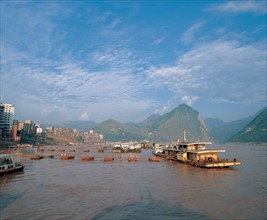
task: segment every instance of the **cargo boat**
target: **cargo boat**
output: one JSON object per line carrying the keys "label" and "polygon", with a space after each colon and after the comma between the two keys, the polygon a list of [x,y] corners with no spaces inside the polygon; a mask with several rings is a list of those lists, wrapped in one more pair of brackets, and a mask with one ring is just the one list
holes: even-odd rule
{"label": "cargo boat", "polygon": [[12,154],[0,154],[0,176],[5,175],[11,173],[23,171],[23,170],[25,166],[16,162],[15,162],[14,158]]}
{"label": "cargo boat", "polygon": [[221,159],[218,157],[218,153],[224,153],[225,151],[226,150],[218,149],[208,149],[207,150],[206,145],[211,144],[211,142],[177,142],[177,144],[173,144],[169,146],[167,146],[161,151],[163,152],[159,151],[155,155],[166,158],[172,160],[188,164],[193,166],[205,168],[227,168],[232,166],[241,165],[241,162],[234,158],[233,160],[225,159]]}

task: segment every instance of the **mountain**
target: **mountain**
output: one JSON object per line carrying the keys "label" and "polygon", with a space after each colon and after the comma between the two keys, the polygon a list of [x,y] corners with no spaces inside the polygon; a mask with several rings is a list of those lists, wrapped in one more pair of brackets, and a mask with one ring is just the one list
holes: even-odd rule
{"label": "mountain", "polygon": [[226,124],[228,124],[220,119],[211,118],[207,118],[206,120],[205,118],[205,122],[210,132],[211,129],[214,129],[222,126]]}
{"label": "mountain", "polygon": [[109,119],[93,127],[93,131],[94,129],[97,133],[105,135],[104,136],[105,140],[110,141],[121,141],[140,140],[144,140],[144,136],[142,135],[137,134],[137,132],[134,132],[135,125],[134,123],[124,124],[112,119]]}
{"label": "mountain", "polygon": [[97,123],[93,121],[67,121],[63,123],[63,127],[68,127],[82,131],[88,131],[88,129],[90,129],[96,125]]}
{"label": "mountain", "polygon": [[263,143],[267,143],[267,108],[266,108],[257,114],[251,122],[240,131],[236,134],[227,140],[227,142],[244,142]]}
{"label": "mountain", "polygon": [[151,126],[151,138],[157,141],[169,141],[174,139],[178,139],[183,140],[183,130],[187,131],[186,132],[186,139],[191,141],[196,140],[210,140],[209,133],[208,135],[208,130],[203,119],[199,112],[184,104],[181,104],[170,112],[164,115]]}
{"label": "mountain", "polygon": [[206,140],[210,140],[207,127],[199,112],[184,104],[177,107],[170,112],[163,115],[153,115],[149,117],[144,121],[140,123],[127,123],[123,124],[117,121],[110,119],[101,123],[97,125],[93,128],[96,132],[104,135],[105,140],[112,141],[117,141],[144,140],[144,139],[164,142],[169,141],[175,139],[183,140],[183,130],[185,130],[187,135],[187,140]]}
{"label": "mountain", "polygon": [[140,123],[139,126],[144,127],[149,127],[156,123],[156,122],[160,120],[161,116],[162,115],[156,114],[149,116],[146,120]]}
{"label": "mountain", "polygon": [[211,119],[213,120],[207,119],[205,120],[207,125],[212,139],[216,142],[223,143],[246,126],[253,118],[254,117],[249,117],[242,119],[233,121],[231,122],[224,122],[218,119]]}

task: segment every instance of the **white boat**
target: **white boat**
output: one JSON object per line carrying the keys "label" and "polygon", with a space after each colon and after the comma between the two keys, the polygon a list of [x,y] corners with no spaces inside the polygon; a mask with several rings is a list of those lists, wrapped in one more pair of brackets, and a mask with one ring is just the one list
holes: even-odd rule
{"label": "white boat", "polygon": [[23,171],[24,167],[24,165],[20,164],[16,162],[15,162],[14,158],[12,154],[0,154],[0,174],[1,176],[7,174],[16,172]]}

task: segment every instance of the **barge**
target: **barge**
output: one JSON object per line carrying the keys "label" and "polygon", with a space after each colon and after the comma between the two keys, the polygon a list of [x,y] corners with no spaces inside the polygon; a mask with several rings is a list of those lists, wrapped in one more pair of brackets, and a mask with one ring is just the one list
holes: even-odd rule
{"label": "barge", "polygon": [[205,145],[211,144],[211,142],[178,142],[169,146],[165,146],[164,148],[159,150],[155,149],[153,151],[155,155],[168,159],[176,161],[194,166],[198,167],[207,168],[226,168],[238,165],[241,165],[241,162],[234,158],[233,160],[226,159],[222,159],[218,157],[218,153],[224,153],[226,150],[218,149],[207,149]]}

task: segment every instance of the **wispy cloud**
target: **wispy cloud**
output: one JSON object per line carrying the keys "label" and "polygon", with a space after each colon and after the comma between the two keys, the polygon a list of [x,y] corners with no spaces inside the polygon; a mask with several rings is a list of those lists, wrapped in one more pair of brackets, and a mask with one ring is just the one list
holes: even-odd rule
{"label": "wispy cloud", "polygon": [[176,65],[160,67],[151,67],[146,72],[149,77],[160,81],[171,89],[175,94],[186,102],[191,103],[196,100],[196,97],[207,99],[218,100],[227,102],[242,103],[265,103],[266,87],[265,88],[266,79],[266,49],[264,45],[243,45],[236,42],[231,42],[219,40],[213,42],[204,44],[194,48],[179,57]]}
{"label": "wispy cloud", "polygon": [[[2,89],[1,94],[4,101],[12,103],[16,106],[16,114],[35,120],[35,118],[53,121],[75,120],[75,119],[100,121],[108,118],[112,118],[124,121],[142,120],[153,112],[164,113],[172,109],[176,105],[182,102],[192,105],[200,100],[209,99],[225,102],[263,102],[264,96],[266,65],[266,43],[262,43],[266,26],[261,22],[256,26],[243,30],[232,29],[221,21],[219,26],[203,15],[203,7],[199,11],[202,15],[184,24],[192,24],[187,29],[183,24],[180,14],[172,7],[174,3],[161,3],[169,10],[174,10],[172,16],[168,13],[158,14],[158,8],[150,7],[151,11],[147,12],[148,3],[139,2],[129,3],[103,2],[99,5],[92,2],[67,2],[43,1],[39,3],[32,1],[1,1],[1,71]],[[264,10],[258,8],[263,2],[249,1],[249,3],[241,2],[228,2],[215,4],[208,9],[212,11],[252,12],[258,14],[263,14]],[[177,34],[181,36],[177,45]],[[183,27],[184,33],[177,33]],[[195,39],[204,39],[200,41]]]}
{"label": "wispy cloud", "polygon": [[205,21],[201,21],[193,25],[185,31],[182,35],[181,39],[180,39],[183,43],[187,45],[188,44],[192,43],[194,41],[195,37],[195,36],[197,33],[206,22]]}
{"label": "wispy cloud", "polygon": [[265,0],[261,0],[255,1],[243,0],[245,1],[229,1],[219,4],[215,4],[211,5],[208,9],[208,11],[213,11],[218,12],[216,11],[225,12],[242,13],[246,13],[246,12],[250,13],[261,14],[265,14],[267,11],[266,1]]}

